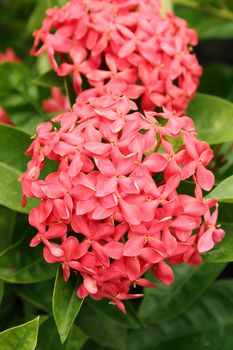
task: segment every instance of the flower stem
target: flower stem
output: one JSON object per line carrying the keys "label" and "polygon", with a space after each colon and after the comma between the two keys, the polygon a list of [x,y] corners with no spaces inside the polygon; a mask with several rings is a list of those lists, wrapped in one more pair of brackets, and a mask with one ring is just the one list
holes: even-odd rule
{"label": "flower stem", "polygon": [[165,16],[168,11],[173,11],[173,0],[162,0],[162,13],[161,11],[162,16]]}
{"label": "flower stem", "polygon": [[67,77],[66,79],[65,77],[64,81],[64,85],[66,96],[68,100],[70,106],[70,110],[72,107],[72,103],[69,89]]}

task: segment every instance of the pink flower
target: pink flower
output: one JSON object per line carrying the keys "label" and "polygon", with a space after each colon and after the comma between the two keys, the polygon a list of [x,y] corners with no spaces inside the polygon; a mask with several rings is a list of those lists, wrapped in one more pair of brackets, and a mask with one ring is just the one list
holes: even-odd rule
{"label": "pink flower", "polygon": [[218,205],[215,210],[211,216],[209,209],[205,214],[205,218],[206,228],[205,230],[203,226],[201,229],[199,233],[199,238],[197,247],[199,252],[205,252],[213,248],[215,244],[219,242],[223,239],[224,235],[224,231],[221,229],[216,227],[216,225],[218,214]]}
{"label": "pink flower", "polygon": [[[52,98],[43,103],[48,112],[60,111],[59,115],[37,127],[37,135],[25,154],[31,157],[26,171],[21,177],[24,205],[27,197],[40,198],[40,204],[30,212],[29,221],[38,231],[30,243],[33,247],[42,242],[44,259],[49,263],[60,262],[62,267],[64,279],[68,280],[72,270],[81,273],[82,282],[77,291],[77,296],[82,299],[88,295],[97,300],[107,298],[123,312],[125,311],[123,300],[142,297],[142,294],[130,294],[131,287],[139,285],[145,288],[156,287],[155,283],[142,277],[150,269],[155,277],[168,286],[174,281],[171,265],[185,263],[191,265],[200,265],[202,260],[201,253],[210,249],[223,238],[225,232],[217,227],[218,205],[216,201],[203,199],[202,189],[209,191],[214,183],[214,175],[207,168],[214,154],[208,144],[197,139],[194,122],[183,113],[197,88],[202,70],[190,49],[190,45],[197,45],[196,33],[187,27],[186,22],[170,13],[165,17],[160,16],[161,1],[127,0],[93,1],[71,0],[61,8],[48,9],[41,28],[34,33],[35,40],[31,53],[38,56],[46,52],[52,68],[61,76],[71,75],[75,92],[79,94],[70,112],[65,98],[57,88],[52,89]],[[194,183],[195,191],[189,195],[182,193],[182,181],[188,178]],[[55,170],[44,178],[41,172],[47,165],[47,160],[55,164]],[[176,148],[172,140],[179,140],[181,147]]]}
{"label": "pink flower", "polygon": [[69,110],[69,103],[66,97],[61,91],[59,88],[55,87],[54,86],[51,90],[51,94],[52,96],[48,99],[43,101],[43,107],[45,112],[49,113],[64,112]]}
{"label": "pink flower", "polygon": [[195,56],[190,49],[190,45],[197,45],[197,34],[187,27],[187,23],[170,12],[165,19],[160,14],[161,5],[159,0],[145,2],[141,0],[122,2],[112,0],[105,3],[98,1],[90,1],[87,6],[85,1],[70,0],[63,8],[47,9],[47,16],[44,20],[41,28],[34,33],[35,39],[31,53],[37,56],[47,52],[50,63],[54,70],[61,76],[72,74],[75,91],[80,94],[84,76],[90,85],[97,87],[108,84],[110,88],[114,87],[131,98],[138,99],[142,94],[142,107],[147,110],[151,110],[157,107],[164,107],[181,115],[196,91],[202,71]]}
{"label": "pink flower", "polygon": [[182,170],[182,177],[183,179],[187,178],[195,173],[196,173],[197,182],[200,186],[202,188],[207,191],[210,191],[214,184],[214,176],[212,172],[208,170],[205,166],[212,160],[213,156],[213,152],[210,148],[208,144],[195,139],[192,135],[185,133],[184,137],[187,153],[188,158],[187,163]]}
{"label": "pink flower", "polygon": [[13,125],[13,123],[9,117],[8,116],[4,109],[1,107],[0,108],[0,123],[11,125]]}
{"label": "pink flower", "polygon": [[[34,247],[40,243],[44,244],[43,255],[48,263],[60,262],[63,270],[64,277],[67,281],[72,270],[81,274],[82,282],[77,291],[78,297],[82,298],[88,295],[95,299],[109,298],[121,311],[126,312],[122,300],[140,297],[143,294],[129,294],[131,286],[139,285],[145,288],[155,287],[154,283],[143,278],[144,274],[151,269],[155,277],[167,285],[172,284],[174,277],[170,265],[184,263],[195,265],[201,264],[201,253],[210,249],[223,238],[224,232],[216,226],[217,218],[217,204],[215,200],[203,199],[202,188],[210,188],[210,171],[206,169],[212,158],[212,152],[209,146],[196,138],[194,125],[188,117],[179,116],[165,109],[162,113],[148,112],[144,115],[136,110],[136,105],[128,97],[109,90],[109,86],[103,85],[84,92],[77,97],[76,103],[71,112],[64,112],[37,127],[37,135],[26,152],[31,158],[26,171],[21,178],[24,198],[33,197],[41,199],[39,205],[30,212],[29,222],[38,230],[30,245]],[[193,195],[183,194],[179,184],[189,176],[196,186]],[[43,178],[41,172],[46,165],[46,159],[54,163],[56,170]],[[183,144],[175,151],[170,138],[179,138]],[[157,117],[162,118],[164,122],[160,125]],[[208,176],[200,176],[200,171]]]}
{"label": "pink flower", "polygon": [[21,61],[17,56],[13,49],[12,48],[8,48],[4,51],[6,52],[0,52],[0,63],[8,62],[21,63]]}

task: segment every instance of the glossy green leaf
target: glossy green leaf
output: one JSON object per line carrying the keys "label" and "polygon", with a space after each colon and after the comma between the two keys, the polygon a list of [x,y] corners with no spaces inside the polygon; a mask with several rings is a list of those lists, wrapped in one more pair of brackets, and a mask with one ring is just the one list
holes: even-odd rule
{"label": "glossy green leaf", "polygon": [[30,303],[39,309],[44,311],[48,313],[48,314],[51,313],[52,307],[52,297],[54,281],[52,280],[31,284],[29,286],[28,284],[24,285],[18,285],[14,287],[14,291],[21,299],[26,301]]}
{"label": "glossy green leaf", "polygon": [[59,87],[63,87],[64,85],[64,79],[58,76],[54,71],[51,70],[47,72],[34,79],[33,82],[35,84],[44,87],[52,87],[56,86]]}
{"label": "glossy green leaf", "polygon": [[67,1],[65,0],[49,0],[51,4],[51,1],[53,6],[56,5],[60,7],[64,6],[65,5]]}
{"label": "glossy green leaf", "polygon": [[53,313],[54,317],[58,330],[62,343],[67,339],[68,335],[76,317],[80,310],[84,299],[79,300],[76,294],[77,286],[77,280],[70,278],[68,282],[64,281],[61,271],[58,269],[55,282],[53,296]]}
{"label": "glossy green leaf", "polygon": [[131,328],[132,329],[137,329],[143,327],[145,327],[145,323],[138,317],[137,313],[129,301],[124,302],[126,309],[127,314],[123,314],[118,308],[113,305],[109,304],[109,300],[105,299],[101,300],[97,302],[94,300],[90,298],[88,298],[85,302],[83,306],[83,311],[84,313],[86,308],[88,309],[91,307],[97,314],[102,315],[105,317],[111,318],[114,322],[123,327],[127,329]]}
{"label": "glossy green leaf", "polygon": [[232,0],[224,0],[225,3],[228,8],[233,12],[233,4]]}
{"label": "glossy green leaf", "polygon": [[140,305],[139,316],[149,325],[159,323],[174,318],[183,312],[192,305],[217,277],[223,270],[226,264],[205,264],[195,267],[183,264],[172,267],[175,277],[174,281],[170,286],[166,286],[160,282],[158,283],[158,287],[154,289],[147,289],[144,291],[145,295]]}
{"label": "glossy green leaf", "polygon": [[13,89],[18,92],[23,93],[26,91],[27,83],[25,77],[27,77],[27,75],[28,71],[26,66],[25,65],[12,62],[5,62],[1,64],[0,65],[0,73],[1,77],[0,86],[0,96],[7,95],[10,89],[14,90]]}
{"label": "glossy green leaf", "polygon": [[0,304],[2,300],[2,299],[4,295],[4,284],[1,280],[0,283]]}
{"label": "glossy green leaf", "polygon": [[34,350],[37,342],[37,338],[39,325],[39,317],[37,317],[37,318],[33,320],[16,327],[11,328],[4,331],[0,333],[0,349],[5,350]]}
{"label": "glossy green leaf", "polygon": [[208,194],[207,198],[214,198],[219,200],[220,201],[225,202],[229,202],[229,203],[233,202],[233,175],[223,181],[216,187],[215,187],[213,191]]}
{"label": "glossy green leaf", "polygon": [[202,350],[206,349],[217,350],[231,350],[233,347],[233,335],[232,331],[233,323],[233,302],[232,298],[233,290],[233,280],[223,280],[216,283],[209,288],[201,298],[196,301],[184,314],[177,318],[157,326],[153,326],[139,331],[134,331],[130,334],[128,350],[168,350],[172,349],[187,350]]}
{"label": "glossy green leaf", "polygon": [[225,230],[225,236],[222,241],[223,242],[218,243],[213,249],[207,252],[203,255],[205,261],[214,263],[225,262],[229,262],[233,261],[233,222],[232,218],[233,208],[233,204],[227,203],[221,203],[219,207],[219,210],[218,223],[221,227],[221,228]]}
{"label": "glossy green leaf", "polygon": [[233,151],[232,153],[233,148],[233,144],[231,143],[223,143],[225,144],[218,145],[214,147],[215,156],[212,162],[212,167],[215,177],[217,185],[218,184],[222,181],[229,177],[233,174]]}
{"label": "glossy green leaf", "polygon": [[42,23],[42,20],[45,18],[46,14],[46,9],[50,7],[50,0],[44,0],[36,3],[36,5],[28,21],[27,26],[27,31],[31,34],[32,32],[40,27]]}
{"label": "glossy green leaf", "polygon": [[198,31],[201,32],[200,37],[200,39],[204,40],[205,39],[216,39],[214,38],[221,39],[232,39],[233,37],[233,22],[229,20],[216,18],[207,18],[206,23],[202,22],[202,26],[198,26]]}
{"label": "glossy green leaf", "polygon": [[22,284],[35,283],[47,280],[55,276],[56,270],[55,264],[48,264],[43,260],[42,255],[41,249],[38,247],[35,249],[29,247],[29,241],[23,238],[21,241],[11,246],[7,249],[0,253],[0,279],[6,282],[11,283],[18,283]]}
{"label": "glossy green leaf", "polygon": [[233,260],[233,223],[221,223],[221,229],[222,227],[225,231],[225,236],[222,241],[215,246],[215,248],[208,252],[204,254],[204,258],[206,262],[216,263],[223,262],[232,262]]}
{"label": "glossy green leaf", "polygon": [[[1,204],[11,209],[22,212],[27,212],[30,210],[30,206],[26,208],[21,208],[21,186],[18,181],[18,177],[22,174],[22,171],[25,171],[28,159],[23,155],[29,145],[31,141],[29,136],[25,133],[15,128],[6,125],[0,124],[0,192],[0,204]],[[35,204],[35,201],[32,202],[31,207]]]}
{"label": "glossy green leaf", "polygon": [[94,350],[92,349],[97,350],[110,350],[111,348],[103,346],[97,343],[90,339],[89,339],[82,348],[81,350]]}
{"label": "glossy green leaf", "polygon": [[22,323],[22,319],[17,319],[17,303],[18,299],[16,302],[17,297],[16,296],[13,292],[10,285],[6,283],[4,283],[4,293],[2,297],[0,308],[1,312],[0,313],[0,327],[1,331],[16,325]]}
{"label": "glossy green leaf", "polygon": [[72,326],[71,331],[67,340],[64,345],[63,343],[62,345],[59,335],[55,322],[52,316],[50,316],[43,320],[40,324],[38,339],[38,344],[37,342],[36,350],[56,350],[81,350],[88,338],[85,333],[80,330],[78,326],[74,325]]}
{"label": "glossy green leaf", "polygon": [[19,103],[16,101],[15,105],[22,106],[30,106],[34,112],[42,113],[42,107],[39,98],[39,92],[37,87],[31,83],[32,75],[32,71],[28,69],[26,65],[11,62],[7,62],[0,65],[0,74],[1,78],[0,83],[0,102],[3,107],[8,100],[11,95],[15,98],[19,98]]}
{"label": "glossy green leaf", "polygon": [[233,83],[232,85],[233,77],[233,68],[230,64],[218,63],[209,63],[203,66],[204,70],[203,73],[198,90],[199,92],[217,96],[227,99],[233,102]]}
{"label": "glossy green leaf", "polygon": [[36,350],[63,350],[64,348],[61,343],[53,317],[50,316],[40,322],[40,323],[37,346],[36,345]]}
{"label": "glossy green leaf", "polygon": [[10,166],[19,171],[25,171],[28,158],[24,156],[24,154],[28,147],[31,142],[29,135],[19,130],[14,127],[8,126],[9,125],[0,124],[0,150],[1,148],[0,157],[0,162],[9,166]]}
{"label": "glossy green leaf", "polygon": [[13,231],[15,226],[16,218],[16,214],[15,212],[4,207],[1,207],[0,205],[0,252],[6,249],[11,243]]}
{"label": "glossy green leaf", "polygon": [[233,141],[233,103],[217,97],[204,94],[196,94],[196,96],[191,102],[188,108],[187,114],[194,120],[199,139],[206,141],[210,144],[215,144]]}
{"label": "glossy green leaf", "polygon": [[29,199],[27,206],[23,208],[21,205],[21,200],[22,196],[21,185],[18,181],[18,178],[22,173],[16,169],[1,162],[0,163],[0,204],[5,206],[13,210],[24,213],[29,213],[31,209],[37,205],[38,201],[37,199]]}
{"label": "glossy green leaf", "polygon": [[[95,342],[100,345],[100,349],[105,348],[105,347],[117,350],[127,350],[127,330],[106,313],[101,312],[101,308],[95,307],[93,303],[88,303],[86,299],[84,304],[78,315],[76,322],[79,327]],[[93,301],[97,304],[99,301]]]}
{"label": "glossy green leaf", "polygon": [[32,84],[33,75],[35,74],[33,68],[29,69],[23,64],[9,63],[0,64],[0,74],[1,78],[0,85],[0,104],[6,111],[15,126],[21,130],[23,130],[31,135],[35,132],[36,125],[47,119],[42,107],[41,94],[37,85]]}
{"label": "glossy green leaf", "polygon": [[83,345],[86,343],[89,338],[77,325],[73,324],[68,338],[65,344],[65,350],[79,350],[83,349]]}
{"label": "glossy green leaf", "polygon": [[204,6],[200,6],[196,0],[174,0],[175,5],[174,9],[177,16],[184,18],[188,22],[190,27],[194,28],[197,32],[200,40],[209,39],[229,39],[233,38],[233,24],[232,20],[233,16],[233,13],[228,12],[228,14],[224,13],[217,8],[211,7],[207,4],[207,0],[203,0]]}

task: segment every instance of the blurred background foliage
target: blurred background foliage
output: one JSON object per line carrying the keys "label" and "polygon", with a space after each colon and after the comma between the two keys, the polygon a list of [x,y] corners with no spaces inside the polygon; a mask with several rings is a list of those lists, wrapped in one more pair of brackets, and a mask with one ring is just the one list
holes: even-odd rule
{"label": "blurred background foliage", "polygon": [[233,287],[233,274],[231,262],[233,258],[233,151],[233,0],[174,0],[175,13],[189,22],[190,26],[197,30],[200,42],[195,50],[204,69],[197,96],[190,104],[189,113],[195,120],[200,136],[211,143],[216,155],[211,165],[219,184],[213,195],[223,202],[220,207],[220,222],[228,234],[222,243],[204,257],[205,263],[202,267],[175,266],[175,282],[170,288],[159,284],[159,288],[145,292],[145,298],[141,301],[127,302],[127,316],[123,315],[106,301],[96,302],[86,299],[80,309],[80,302],[74,296],[76,282],[67,284],[61,281],[58,273],[55,281],[56,267],[48,265],[42,260],[40,250],[29,249],[29,242],[34,230],[28,225],[25,212],[30,210],[30,206],[25,210],[20,207],[20,186],[16,181],[27,161],[23,155],[37,124],[51,117],[42,111],[42,100],[50,95],[51,86],[61,86],[62,82],[51,73],[46,58],[33,59],[29,54],[32,43],[32,31],[39,27],[46,8],[63,4],[65,0],[0,0],[0,52],[11,46],[23,62],[22,66],[11,63],[0,65],[0,103],[6,110],[16,125],[15,129],[0,124],[0,299],[1,303],[0,316],[0,330],[9,329],[0,334],[0,350],[30,350],[35,348],[39,350],[110,350],[166,350],[171,348],[181,350],[229,350],[233,349],[233,303],[232,299]]}

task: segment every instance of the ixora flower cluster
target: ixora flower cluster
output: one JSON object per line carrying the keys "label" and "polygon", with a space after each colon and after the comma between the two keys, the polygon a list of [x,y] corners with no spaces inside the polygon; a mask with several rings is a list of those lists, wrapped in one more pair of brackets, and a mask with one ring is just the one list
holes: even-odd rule
{"label": "ixora flower cluster", "polygon": [[[188,45],[196,43],[196,34],[187,27],[185,22],[171,14],[164,18],[159,16],[160,6],[159,1],[130,0],[126,1],[81,1],[71,0],[61,9],[49,9],[41,29],[36,32],[33,52],[39,55],[46,51],[53,67],[58,74],[65,75],[72,72],[75,90],[80,92],[84,76],[90,83],[90,88],[80,93],[70,111],[64,112],[37,127],[37,132],[26,154],[31,157],[26,172],[21,176],[24,206],[27,197],[40,199],[38,207],[33,209],[29,216],[30,224],[37,229],[37,234],[31,241],[32,248],[42,243],[44,259],[50,263],[61,262],[65,281],[69,279],[71,269],[81,274],[82,282],[77,291],[78,298],[83,298],[88,295],[95,299],[109,298],[123,313],[125,309],[122,300],[141,297],[143,294],[130,294],[133,286],[156,287],[154,283],[142,277],[150,268],[155,277],[167,285],[171,284],[174,278],[171,265],[185,263],[192,265],[201,265],[201,254],[213,248],[224,237],[224,231],[217,227],[218,205],[216,199],[203,199],[202,190],[210,191],[214,183],[214,175],[206,168],[214,155],[208,144],[197,139],[193,120],[181,113],[196,90],[201,69],[194,55],[190,53]],[[189,179],[193,189],[189,194],[183,191],[183,182]],[[48,164],[54,163],[53,171],[44,176]],[[163,111],[158,111],[157,107],[163,107]]]}
{"label": "ixora flower cluster", "polygon": [[81,93],[83,77],[87,78],[89,84],[96,87],[110,82],[124,94],[133,99],[141,98],[141,107],[146,110],[152,110],[157,107],[162,107],[179,112],[182,114],[196,90],[202,70],[191,47],[197,44],[197,37],[195,32],[189,28],[184,20],[171,13],[165,18],[160,15],[160,1],[154,0],[101,0],[71,0],[62,8],[47,9],[47,16],[44,20],[41,28],[34,33],[35,39],[31,53],[37,56],[47,52],[51,65],[58,75],[63,76],[73,73],[73,81],[76,92]]}

